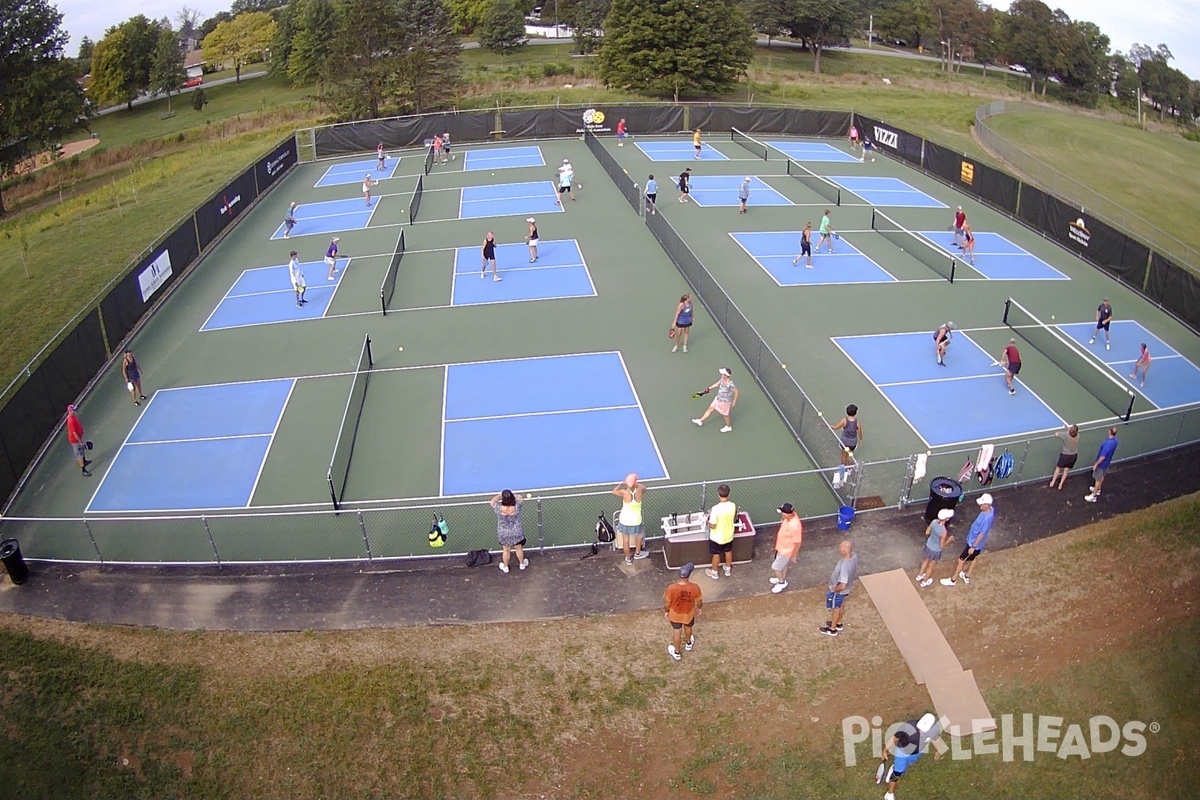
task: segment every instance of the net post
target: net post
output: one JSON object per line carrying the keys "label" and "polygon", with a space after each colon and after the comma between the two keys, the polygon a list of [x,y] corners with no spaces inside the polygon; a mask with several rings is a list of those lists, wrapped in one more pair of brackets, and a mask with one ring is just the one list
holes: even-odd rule
{"label": "net post", "polygon": [[840,186],[836,188],[836,198],[835,200],[836,206],[840,208],[841,204],[841,190]]}
{"label": "net post", "polygon": [[871,213],[871,226],[872,230],[878,230],[876,222],[876,217],[877,209],[873,207]]}
{"label": "net post", "polygon": [[1124,415],[1120,418],[1125,422],[1129,422],[1131,417],[1136,396],[1132,389],[1129,393],[1129,403]]}
{"label": "net post", "polygon": [[335,511],[339,510],[340,507],[337,494],[335,487],[333,478],[331,473],[327,473],[327,481],[330,493],[332,505]]}
{"label": "net post", "polygon": [[953,285],[955,276],[957,263],[957,259],[951,255],[950,263],[949,282]]}
{"label": "net post", "polygon": [[1003,324],[1008,324],[1010,306],[1011,308],[1012,298],[1005,299],[1004,308],[1002,319]]}
{"label": "net post", "polygon": [[365,339],[364,345],[367,353],[367,357],[368,367],[373,367],[374,363],[372,353],[371,340],[368,334]]}

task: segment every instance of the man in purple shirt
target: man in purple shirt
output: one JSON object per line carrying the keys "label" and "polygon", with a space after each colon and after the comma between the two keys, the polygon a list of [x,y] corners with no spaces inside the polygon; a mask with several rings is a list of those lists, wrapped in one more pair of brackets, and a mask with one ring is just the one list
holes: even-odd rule
{"label": "man in purple shirt", "polygon": [[985,549],[990,531],[994,522],[995,513],[992,505],[993,499],[989,493],[985,493],[976,500],[980,510],[966,537],[964,548],[959,557],[954,576],[941,579],[940,584],[950,587],[957,586],[957,578],[961,578],[965,584],[970,584],[974,566],[978,555]]}
{"label": "man in purple shirt", "polygon": [[1084,497],[1087,502],[1095,503],[1099,498],[1105,477],[1118,446],[1117,429],[1115,426],[1109,428],[1107,437],[1100,446],[1092,470],[1094,485],[1090,487],[1090,493]]}
{"label": "man in purple shirt", "polygon": [[325,255],[325,261],[329,268],[328,280],[333,281],[337,270],[338,244],[340,237],[333,237]]}

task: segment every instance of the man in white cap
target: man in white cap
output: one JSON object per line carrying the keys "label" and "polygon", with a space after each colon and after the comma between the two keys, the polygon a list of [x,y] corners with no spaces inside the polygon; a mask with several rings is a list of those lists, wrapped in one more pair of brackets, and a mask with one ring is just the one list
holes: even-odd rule
{"label": "man in white cap", "polygon": [[976,501],[980,508],[980,512],[973,523],[967,535],[964,549],[961,553],[954,573],[957,577],[944,578],[939,581],[944,586],[953,587],[957,585],[957,578],[961,578],[965,584],[969,584],[978,555],[986,548],[987,540],[994,521],[993,497],[989,493],[984,493]]}
{"label": "man in white cap", "polygon": [[[562,194],[569,194],[571,201],[576,200],[573,191],[574,170],[568,159],[564,159],[562,165],[559,169],[558,188],[560,199]],[[561,205],[560,201],[556,199],[556,205]]]}
{"label": "man in white cap", "polygon": [[737,192],[739,201],[739,213],[744,215],[747,211],[747,204],[750,194],[751,177],[747,176],[740,185]]}
{"label": "man in white cap", "polygon": [[954,222],[953,226],[954,234],[954,242],[955,246],[961,248],[963,243],[964,226],[966,223],[966,216],[961,205],[957,207],[954,217]]}

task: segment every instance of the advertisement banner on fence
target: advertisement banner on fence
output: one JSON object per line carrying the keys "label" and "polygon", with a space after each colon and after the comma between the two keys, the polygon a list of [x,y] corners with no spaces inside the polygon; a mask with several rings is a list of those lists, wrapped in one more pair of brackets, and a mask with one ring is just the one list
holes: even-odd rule
{"label": "advertisement banner on fence", "polygon": [[149,265],[136,274],[140,297],[143,303],[147,303],[159,289],[167,283],[172,275],[171,258],[168,250],[164,249],[153,258]]}
{"label": "advertisement banner on fence", "polygon": [[257,188],[259,195],[269,188],[293,166],[298,162],[298,155],[295,137],[293,136],[284,142],[271,153],[257,162],[255,169]]}

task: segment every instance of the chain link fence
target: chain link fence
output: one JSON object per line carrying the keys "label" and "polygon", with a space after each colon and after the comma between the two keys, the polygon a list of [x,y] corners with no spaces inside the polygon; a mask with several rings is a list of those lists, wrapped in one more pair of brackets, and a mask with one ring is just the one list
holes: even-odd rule
{"label": "chain link fence", "polygon": [[1029,110],[1024,104],[1010,104],[1005,101],[996,101],[977,109],[975,120],[976,133],[981,143],[998,158],[1018,172],[1023,180],[1069,203],[1087,211],[1091,215],[1142,240],[1153,249],[1196,274],[1200,274],[1200,251],[1166,232],[1141,216],[1111,200],[1045,162],[1025,152],[1017,145],[1009,141],[987,125],[988,118],[999,114]]}

